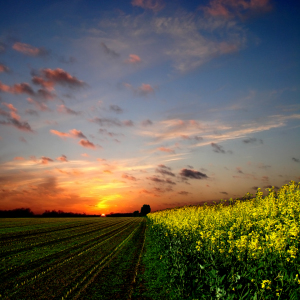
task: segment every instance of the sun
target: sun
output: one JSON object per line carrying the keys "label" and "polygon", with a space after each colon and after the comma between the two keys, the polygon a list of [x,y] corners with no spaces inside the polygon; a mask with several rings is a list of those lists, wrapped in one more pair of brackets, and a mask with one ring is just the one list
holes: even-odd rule
{"label": "sun", "polygon": [[101,215],[101,217],[105,217],[106,216],[103,212]]}

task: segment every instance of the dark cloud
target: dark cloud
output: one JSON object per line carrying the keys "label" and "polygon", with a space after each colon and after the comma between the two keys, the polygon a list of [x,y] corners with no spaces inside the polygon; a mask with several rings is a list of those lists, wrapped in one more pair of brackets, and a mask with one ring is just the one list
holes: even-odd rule
{"label": "dark cloud", "polygon": [[138,180],[136,178],[136,177],[130,175],[124,174],[123,173],[122,178],[123,178],[134,181]]}
{"label": "dark cloud", "polygon": [[101,126],[109,126],[107,127],[112,126],[116,126],[121,127],[122,125],[122,124],[119,120],[115,119],[107,118],[100,118],[96,117],[92,119],[89,121],[99,124]]}
{"label": "dark cloud", "polygon": [[122,110],[118,105],[110,105],[109,107],[110,111],[112,111],[118,114],[122,113],[123,112],[123,108]]}
{"label": "dark cloud", "polygon": [[258,188],[258,186],[254,186],[250,189],[252,189],[256,191]]}
{"label": "dark cloud", "polygon": [[44,164],[48,164],[49,162],[53,162],[53,159],[52,159],[48,157],[42,156],[41,159],[41,163]]}
{"label": "dark cloud", "polygon": [[108,130],[100,128],[99,131],[100,134],[106,135],[112,137],[118,136],[122,136],[124,134],[118,134],[113,132],[109,132]]}
{"label": "dark cloud", "polygon": [[56,159],[63,162],[68,162],[67,157],[64,155],[61,156]]}
{"label": "dark cloud", "polygon": [[217,144],[213,143],[211,143],[211,146],[215,149],[213,151],[217,153],[225,153],[225,150],[223,150],[223,147]]}
{"label": "dark cloud", "polygon": [[74,137],[82,138],[83,139],[87,139],[86,136],[79,130],[73,129],[69,131]]}
{"label": "dark cloud", "polygon": [[30,115],[33,115],[38,116],[39,115],[37,111],[32,109],[26,109],[26,111],[25,112]]}
{"label": "dark cloud", "polygon": [[107,46],[104,42],[101,42],[101,46],[105,54],[113,58],[116,58],[120,56],[120,54],[119,54],[113,50],[108,47]]}
{"label": "dark cloud", "polygon": [[48,68],[49,69],[45,69],[41,70],[41,72],[44,78],[51,82],[65,86],[74,87],[82,87],[86,85],[87,84],[71,75],[67,72],[61,68],[57,68],[53,70]]}
{"label": "dark cloud", "polygon": [[300,162],[300,160],[296,158],[293,157],[292,160],[298,163]]}
{"label": "dark cloud", "polygon": [[153,122],[150,120],[149,119],[142,121],[141,124],[144,128],[145,127],[153,125]]}
{"label": "dark cloud", "polygon": [[0,43],[0,54],[2,54],[6,51],[7,45],[5,43],[1,42]]}
{"label": "dark cloud", "polygon": [[90,121],[98,124],[101,126],[105,127],[106,126],[110,127],[111,126],[124,127],[129,127],[134,126],[134,123],[130,120],[126,120],[121,122],[121,121],[117,119],[107,118],[100,118],[96,117],[90,120]]}
{"label": "dark cloud", "polygon": [[168,184],[176,185],[174,184],[177,184],[169,179],[163,180],[165,179],[160,179],[160,178],[156,176],[151,176],[153,177],[146,177],[147,179],[157,183]]}
{"label": "dark cloud", "polygon": [[221,194],[228,195],[228,193],[226,192],[220,192]]}
{"label": "dark cloud", "polygon": [[188,169],[182,169],[179,174],[182,178],[200,179],[205,179],[209,177],[205,174],[194,170]]}
{"label": "dark cloud", "polygon": [[263,140],[261,139],[251,138],[249,138],[242,141],[247,144],[254,144],[256,143],[263,144]]}
{"label": "dark cloud", "polygon": [[9,73],[7,72],[9,72],[9,68],[3,64],[0,63],[0,73],[3,72]]}
{"label": "dark cloud", "polygon": [[163,175],[167,175],[175,177],[175,174],[170,171],[172,169],[168,167],[167,167],[164,165],[158,165],[159,168],[156,168],[155,172],[156,170],[156,172],[161,174]]}
{"label": "dark cloud", "polygon": [[185,191],[181,191],[177,193],[180,195],[186,196],[192,193]]}
{"label": "dark cloud", "polygon": [[60,56],[62,57],[59,57],[59,62],[67,64],[72,64],[76,62],[77,62],[76,58],[72,56],[70,56],[67,60],[64,56]]}
{"label": "dark cloud", "polygon": [[60,105],[57,109],[58,112],[63,113],[64,113],[72,115],[79,115],[82,113],[78,111],[75,111],[69,108],[64,105]]}

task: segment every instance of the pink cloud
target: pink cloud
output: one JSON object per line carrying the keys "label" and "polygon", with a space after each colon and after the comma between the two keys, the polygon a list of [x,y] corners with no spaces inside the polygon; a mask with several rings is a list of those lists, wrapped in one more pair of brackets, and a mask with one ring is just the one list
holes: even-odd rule
{"label": "pink cloud", "polygon": [[9,72],[9,68],[6,66],[2,64],[0,64],[0,73],[3,72]]}
{"label": "pink cloud", "polygon": [[37,85],[41,85],[43,88],[47,88],[46,89],[51,91],[54,90],[54,83],[55,82],[51,81],[44,80],[42,77],[34,76],[33,75],[32,82]]}
{"label": "pink cloud", "polygon": [[24,160],[24,157],[14,157],[14,160]]}
{"label": "pink cloud", "polygon": [[42,159],[41,163],[46,165],[50,162],[54,162],[53,161],[51,158],[42,156],[41,159]]}
{"label": "pink cloud", "polygon": [[0,91],[5,92],[10,92],[11,88],[10,90],[10,86],[3,84],[2,83],[0,80]]}
{"label": "pink cloud", "polygon": [[57,158],[57,160],[64,162],[68,162],[67,157],[65,155],[61,155],[63,156]]}
{"label": "pink cloud", "polygon": [[90,156],[86,153],[82,153],[81,156],[85,157],[89,157]]}
{"label": "pink cloud", "polygon": [[138,55],[134,54],[130,54],[128,59],[124,61],[127,63],[129,63],[136,64],[141,62],[141,59]]}
{"label": "pink cloud", "polygon": [[69,131],[74,137],[76,137],[80,138],[87,139],[86,136],[79,130],[73,129]]}
{"label": "pink cloud", "polygon": [[28,44],[17,42],[13,45],[13,47],[12,48],[17,51],[29,56],[38,56],[47,55],[48,53],[48,51],[44,48],[43,47],[39,48],[34,47]]}
{"label": "pink cloud", "polygon": [[63,138],[68,137],[70,137],[70,134],[57,131],[58,130],[50,130],[51,133],[58,136]]}
{"label": "pink cloud", "polygon": [[138,89],[139,94],[143,96],[146,96],[152,93],[154,93],[154,89],[152,88],[150,84],[145,84],[143,83]]}
{"label": "pink cloud", "polygon": [[74,76],[71,75],[67,72],[60,68],[58,68],[53,70],[51,69],[44,69],[41,71],[43,75],[46,79],[54,84],[69,85],[67,86],[74,87],[81,87],[85,85],[85,83]]}
{"label": "pink cloud", "polygon": [[162,0],[134,0],[130,3],[134,6],[137,6],[142,8],[152,10],[155,12],[157,12],[163,9],[165,5]]}
{"label": "pink cloud", "polygon": [[15,94],[19,94],[26,93],[24,94],[34,95],[34,92],[30,85],[28,83],[24,83],[16,84],[11,87],[7,85],[1,83],[0,81],[0,91]]}
{"label": "pink cloud", "polygon": [[84,147],[89,148],[95,149],[96,147],[93,143],[87,140],[81,139],[79,142],[80,145]]}
{"label": "pink cloud", "polygon": [[222,17],[229,18],[237,16],[242,17],[242,14],[248,13],[259,12],[267,12],[272,8],[269,0],[252,0],[248,1],[244,0],[211,0],[208,6],[202,8],[206,14],[210,15],[214,17]]}
{"label": "pink cloud", "polygon": [[175,153],[175,151],[169,148],[163,147],[158,147],[160,148],[156,148],[160,151],[170,153]]}

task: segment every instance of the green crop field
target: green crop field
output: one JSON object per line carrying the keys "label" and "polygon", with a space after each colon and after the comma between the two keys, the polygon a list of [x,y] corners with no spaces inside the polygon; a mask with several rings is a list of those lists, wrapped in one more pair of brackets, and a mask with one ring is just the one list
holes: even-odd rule
{"label": "green crop field", "polygon": [[136,275],[144,243],[145,229],[146,225],[145,218],[40,218],[14,219],[0,219],[0,299],[131,299],[134,292]]}

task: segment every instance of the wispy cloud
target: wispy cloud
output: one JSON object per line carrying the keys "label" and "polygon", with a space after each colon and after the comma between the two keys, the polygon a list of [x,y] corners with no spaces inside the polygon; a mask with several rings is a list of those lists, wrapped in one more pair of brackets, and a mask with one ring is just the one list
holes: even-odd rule
{"label": "wispy cloud", "polygon": [[68,162],[66,155],[63,155],[59,157],[56,159],[62,162]]}
{"label": "wispy cloud", "polygon": [[0,64],[0,73],[3,72],[7,72],[5,73],[9,72],[9,68],[3,64]]}
{"label": "wispy cloud", "polygon": [[102,44],[100,44],[104,53],[108,56],[113,58],[117,58],[121,55],[110,48],[103,42],[100,43]]}
{"label": "wispy cloud", "polygon": [[80,111],[76,111],[69,108],[62,104],[58,106],[57,110],[58,112],[72,115],[80,115],[81,113]]}
{"label": "wispy cloud", "polygon": [[12,48],[17,51],[29,56],[45,56],[49,55],[49,51],[48,51],[43,47],[38,48],[25,43],[17,42],[15,42]]}
{"label": "wispy cloud", "polygon": [[131,4],[134,6],[136,6],[140,7],[144,9],[152,10],[153,12],[157,12],[163,9],[165,6],[164,2],[161,0],[132,0]]}

